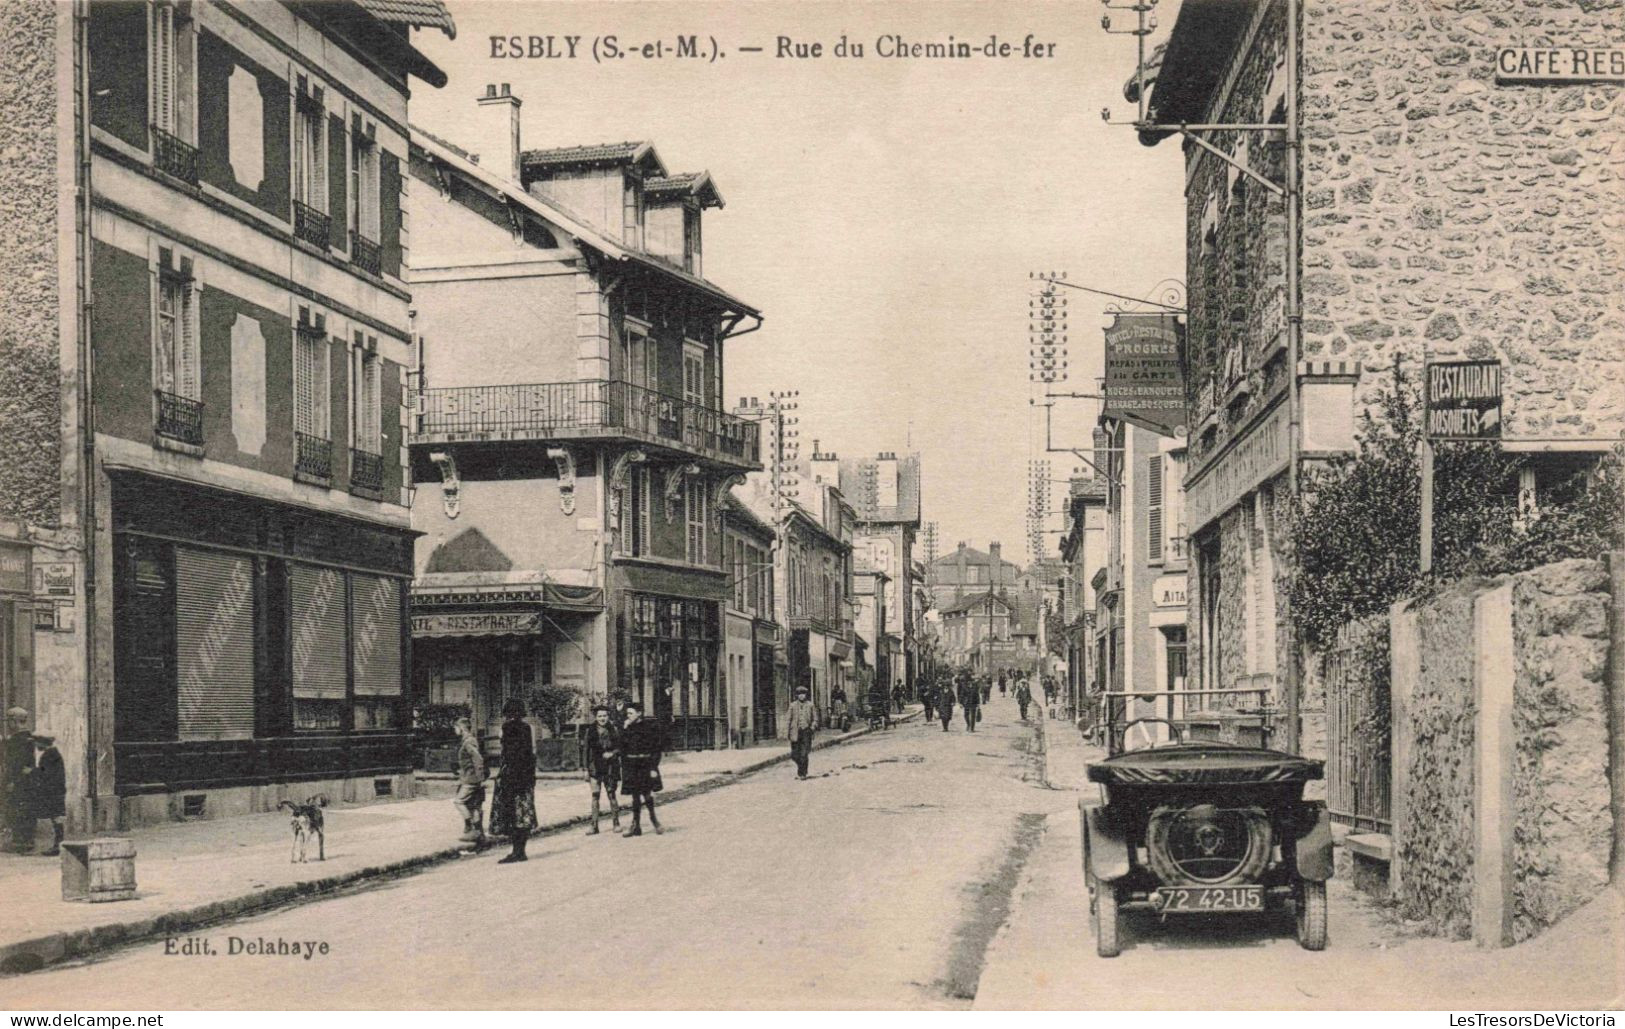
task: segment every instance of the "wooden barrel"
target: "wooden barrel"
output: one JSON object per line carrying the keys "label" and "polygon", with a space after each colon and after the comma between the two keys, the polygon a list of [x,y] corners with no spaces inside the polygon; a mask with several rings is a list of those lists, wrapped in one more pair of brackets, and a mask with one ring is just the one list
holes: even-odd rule
{"label": "wooden barrel", "polygon": [[135,898],[136,892],[134,860],[136,851],[133,840],[125,838],[97,838],[83,841],[66,841],[61,845],[62,875],[62,896],[65,901],[108,902]]}

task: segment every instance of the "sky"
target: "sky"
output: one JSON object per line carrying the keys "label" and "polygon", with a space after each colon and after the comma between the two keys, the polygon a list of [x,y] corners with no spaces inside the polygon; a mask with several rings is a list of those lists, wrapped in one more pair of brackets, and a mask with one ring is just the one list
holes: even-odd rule
{"label": "sky", "polygon": [[[486,83],[508,83],[522,101],[521,144],[524,149],[632,139],[652,141],[669,172],[709,170],[727,205],[705,214],[706,277],[765,312],[762,329],[727,345],[725,400],[798,389],[804,458],[814,443],[845,458],[914,449],[921,453],[925,520],[938,522],[940,548],[1001,541],[1008,556],[1025,561],[1028,460],[1048,458],[1054,481],[1082,467],[1067,453],[1046,454],[1042,416],[1029,381],[1027,312],[1033,272],[1064,272],[1070,282],[1142,297],[1184,276],[1183,163],[1176,142],[1144,148],[1130,128],[1102,121],[1102,107],[1119,123],[1134,117],[1121,89],[1135,68],[1135,38],[1103,32],[1097,3],[905,2],[534,2],[527,0],[449,0],[458,36],[418,29],[413,41],[449,75],[443,90],[414,82],[410,119],[453,143]],[[1067,289],[1069,378],[1054,391],[1095,392],[1107,298]],[[1010,41],[1017,57],[959,59],[885,57],[875,49],[882,34],[917,43]],[[696,35],[707,58],[592,59],[593,42],[613,35],[621,46]],[[491,36],[580,36],[576,59],[493,59]],[[1087,447],[1099,406],[1092,400],[1060,399],[1053,409],[1053,445]],[[780,37],[824,47],[820,58],[778,57]],[[1178,5],[1164,0],[1151,43],[1165,39]],[[1046,57],[1019,57],[1027,36],[1054,47]],[[863,46],[862,58],[832,55],[841,37]],[[1047,510],[1058,513],[1067,487],[1055,481]]]}

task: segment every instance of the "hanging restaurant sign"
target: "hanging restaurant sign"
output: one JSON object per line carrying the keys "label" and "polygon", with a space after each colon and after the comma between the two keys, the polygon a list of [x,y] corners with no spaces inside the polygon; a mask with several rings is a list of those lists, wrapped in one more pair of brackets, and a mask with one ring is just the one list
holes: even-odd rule
{"label": "hanging restaurant sign", "polygon": [[1498,360],[1481,361],[1429,362],[1426,366],[1426,436],[1431,440],[1499,440],[1502,434],[1502,388],[1501,369]]}
{"label": "hanging restaurant sign", "polygon": [[1187,424],[1185,394],[1180,358],[1183,326],[1174,314],[1116,314],[1105,332],[1105,377],[1103,417],[1120,419],[1165,436],[1183,435]]}

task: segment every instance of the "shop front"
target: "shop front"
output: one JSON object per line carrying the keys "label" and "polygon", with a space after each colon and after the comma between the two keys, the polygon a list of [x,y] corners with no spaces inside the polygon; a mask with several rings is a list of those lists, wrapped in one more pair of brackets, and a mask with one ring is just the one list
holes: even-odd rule
{"label": "shop front", "polygon": [[33,714],[36,710],[33,682],[33,658],[32,555],[30,545],[0,542],[0,697],[6,710],[19,706]]}
{"label": "shop front", "polygon": [[411,794],[411,711],[405,689],[410,644],[405,615],[412,562],[411,531],[130,472],[113,473],[114,781],[126,821],[273,809],[288,783],[303,783],[336,801]]}

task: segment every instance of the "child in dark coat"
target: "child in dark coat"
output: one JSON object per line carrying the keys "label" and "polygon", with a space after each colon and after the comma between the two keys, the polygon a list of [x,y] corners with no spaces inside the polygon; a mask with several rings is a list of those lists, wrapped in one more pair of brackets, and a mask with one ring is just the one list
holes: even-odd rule
{"label": "child in dark coat", "polygon": [[65,768],[62,756],[54,744],[54,737],[35,733],[33,740],[36,753],[36,770],[30,778],[35,819],[50,820],[53,836],[51,846],[42,852],[42,856],[57,856],[64,838],[65,800]]}

